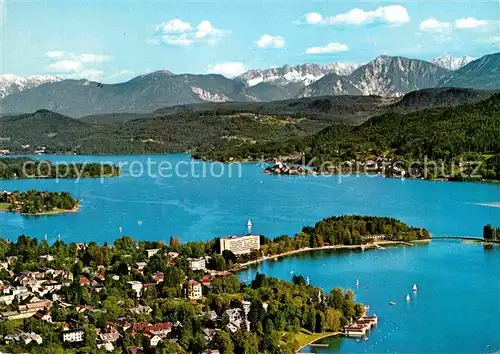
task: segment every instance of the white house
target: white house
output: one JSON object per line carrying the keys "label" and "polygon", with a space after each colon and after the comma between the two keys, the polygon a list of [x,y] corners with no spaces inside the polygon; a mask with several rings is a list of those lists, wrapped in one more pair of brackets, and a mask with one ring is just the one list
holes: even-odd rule
{"label": "white house", "polygon": [[193,271],[202,270],[206,270],[206,262],[205,258],[201,257],[199,258],[188,258],[189,266]]}
{"label": "white house", "polygon": [[128,281],[126,284],[134,291],[136,292],[137,297],[140,297],[142,288],[143,288],[143,284],[141,282],[137,281]]}
{"label": "white house", "polygon": [[63,342],[74,343],[82,342],[84,339],[84,330],[80,329],[64,331],[62,331],[62,338]]}
{"label": "white house", "polygon": [[148,249],[146,250],[148,259],[152,257],[160,251],[160,249]]}

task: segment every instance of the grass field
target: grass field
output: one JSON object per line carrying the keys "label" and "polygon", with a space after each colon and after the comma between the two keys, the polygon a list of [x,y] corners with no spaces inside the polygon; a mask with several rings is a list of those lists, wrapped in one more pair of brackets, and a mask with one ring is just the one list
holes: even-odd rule
{"label": "grass field", "polygon": [[312,333],[304,329],[302,329],[296,336],[296,338],[299,344],[300,348],[304,347],[317,340],[323,338],[338,334],[339,333],[332,332],[316,333]]}
{"label": "grass field", "polygon": [[0,210],[8,210],[8,209],[10,205],[9,203],[0,203]]}

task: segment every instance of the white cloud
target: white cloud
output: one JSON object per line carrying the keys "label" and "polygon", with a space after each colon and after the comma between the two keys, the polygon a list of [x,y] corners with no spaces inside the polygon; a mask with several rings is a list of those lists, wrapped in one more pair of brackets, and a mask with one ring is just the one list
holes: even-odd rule
{"label": "white cloud", "polygon": [[228,62],[224,63],[221,63],[217,64],[209,65],[207,72],[211,74],[220,74],[227,77],[233,77],[237,76],[241,74],[246,71],[244,64],[239,62]]}
{"label": "white cloud", "polygon": [[188,38],[187,34],[183,34],[181,35],[164,35],[159,38],[161,38],[160,42],[168,45],[186,47],[184,46],[188,46],[193,43],[192,39]]}
{"label": "white cloud", "polygon": [[146,39],[148,43],[155,45],[165,44],[165,45],[185,47],[195,43],[205,43],[212,44],[216,43],[217,39],[230,33],[230,31],[217,28],[208,20],[203,20],[195,28],[189,23],[178,19],[174,19],[155,26],[155,38]]}
{"label": "white cloud", "polygon": [[88,53],[77,53],[58,51],[53,50],[46,53],[49,63],[46,68],[60,76],[66,78],[77,79],[84,78],[90,80],[97,81],[103,77],[103,71],[98,66],[103,62],[111,60],[110,56],[102,54]]}
{"label": "white cloud", "polygon": [[437,20],[434,18],[429,18],[429,19],[422,21],[419,26],[420,31],[429,32],[445,32],[451,29],[451,23],[447,22],[441,22]]}
{"label": "white cloud", "polygon": [[68,72],[76,72],[81,70],[82,68],[82,63],[78,61],[74,60],[58,60],[48,65],[49,68],[59,72],[67,73]]}
{"label": "white cloud", "polygon": [[48,51],[46,54],[46,56],[47,58],[56,59],[62,58],[64,55],[64,53],[60,51]]}
{"label": "white cloud", "polygon": [[305,15],[305,23],[315,25],[321,24],[344,25],[355,25],[380,24],[384,24],[392,26],[398,26],[411,21],[407,10],[405,7],[398,5],[391,5],[389,6],[383,6],[371,11],[367,11],[357,8],[352,9],[346,13],[339,14],[329,17],[324,18],[321,14],[314,12],[310,12]]}
{"label": "white cloud", "polygon": [[216,36],[218,37],[226,35],[229,32],[224,30],[220,29],[214,27],[211,22],[207,20],[204,20],[200,22],[200,23],[197,27],[197,32],[195,33],[195,37],[200,39],[209,36],[215,37]]}
{"label": "white cloud", "polygon": [[74,58],[82,62],[83,63],[98,63],[108,61],[111,59],[108,55],[106,55],[85,53],[78,55],[74,55]]}
{"label": "white cloud", "polygon": [[500,35],[496,35],[498,36],[491,36],[485,39],[479,41],[492,44],[497,44],[497,42],[500,46]]}
{"label": "white cloud", "polygon": [[260,39],[255,42],[258,47],[263,48],[283,48],[285,44],[285,41],[283,37],[279,36],[273,36],[268,34],[264,34]]}
{"label": "white cloud", "polygon": [[193,30],[192,29],[191,23],[185,22],[177,18],[167,22],[163,22],[160,24],[155,26],[155,28],[156,32],[163,33],[163,34],[168,33],[181,33],[189,31]]}
{"label": "white cloud", "polygon": [[311,47],[306,50],[306,54],[318,54],[331,53],[347,51],[349,47],[345,44],[336,42],[332,42],[330,43],[329,43],[325,46]]}
{"label": "white cloud", "polygon": [[86,79],[90,81],[99,81],[102,79],[103,75],[103,71],[96,69],[85,69],[87,70],[82,70],[70,75],[67,75],[66,78],[77,79]]}
{"label": "white cloud", "polygon": [[458,29],[470,29],[485,26],[489,23],[485,20],[478,20],[474,18],[470,17],[466,17],[468,18],[463,18],[455,20],[455,27]]}
{"label": "white cloud", "polygon": [[306,13],[304,16],[306,25],[307,24],[311,24],[312,25],[325,23],[322,15],[316,12],[309,12],[311,13]]}

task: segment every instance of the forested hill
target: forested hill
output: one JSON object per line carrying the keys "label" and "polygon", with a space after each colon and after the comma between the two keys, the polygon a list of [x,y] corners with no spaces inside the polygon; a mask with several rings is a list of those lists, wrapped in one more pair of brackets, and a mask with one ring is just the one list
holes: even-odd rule
{"label": "forested hill", "polygon": [[362,160],[380,156],[421,159],[425,154],[429,159],[450,161],[455,158],[461,157],[484,160],[488,169],[495,171],[497,180],[500,176],[500,95],[498,93],[483,101],[452,107],[427,109],[405,114],[391,112],[374,117],[357,127],[332,125],[306,139],[293,139],[281,144],[276,143],[245,145],[240,145],[224,151],[213,151],[202,157],[220,160],[274,158],[281,156],[298,156],[301,152],[309,159],[316,158],[315,165],[319,165],[325,161],[348,161],[353,159]]}
{"label": "forested hill", "polygon": [[[429,137],[434,137],[440,144],[432,144],[436,149],[447,141],[461,144],[461,139],[468,141],[485,129],[477,125],[478,132],[474,131],[476,118],[465,117],[460,127],[455,119],[449,123],[464,131],[471,130],[471,136],[464,136],[448,131],[446,126],[436,124],[433,120],[442,120],[446,114],[463,115],[466,109],[475,110],[482,108],[483,104],[462,106],[458,108],[443,108],[414,112],[418,108],[458,104],[462,102],[475,102],[484,97],[489,97],[493,93],[486,91],[444,88],[413,92],[400,99],[386,99],[375,96],[330,96],[289,100],[265,103],[231,103],[190,105],[167,108],[148,114],[126,114],[104,115],[75,119],[46,110],[39,110],[34,113],[0,118],[0,150],[8,150],[12,153],[33,153],[40,150],[51,153],[102,154],[144,154],[178,152],[189,152],[197,156],[222,160],[248,158],[273,157],[305,151],[327,157],[334,149],[328,139],[346,138],[343,145],[349,147],[342,155],[349,156],[375,149],[383,149],[395,154],[404,153],[404,143],[393,139],[406,139],[423,151],[429,143]],[[352,127],[374,116],[378,116],[356,128]],[[477,151],[477,147],[471,147],[471,151]]]}

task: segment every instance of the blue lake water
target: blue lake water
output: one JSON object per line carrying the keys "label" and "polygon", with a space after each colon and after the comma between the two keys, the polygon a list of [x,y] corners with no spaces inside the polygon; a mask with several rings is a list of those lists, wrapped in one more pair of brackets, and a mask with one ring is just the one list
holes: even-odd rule
{"label": "blue lake water", "polygon": [[[153,178],[146,173],[141,177],[136,177],[140,171],[139,161],[145,167],[148,156],[51,156],[43,158],[59,161],[100,161],[127,162],[121,177],[105,179],[85,179],[77,183],[73,180],[0,180],[0,190],[46,189],[52,191],[68,191],[81,201],[81,209],[79,213],[51,216],[29,217],[8,213],[0,213],[0,236],[14,238],[22,233],[41,238],[47,233],[49,241],[55,241],[59,233],[65,242],[94,240],[111,242],[122,232],[137,239],[168,240],[171,235],[180,236],[182,241],[204,240],[225,235],[246,233],[246,223],[249,217],[255,226],[252,231],[273,237],[285,234],[293,235],[305,225],[310,225],[327,216],[346,214],[360,214],[396,217],[409,224],[428,228],[433,235],[481,235],[483,224],[500,224],[500,208],[491,205],[500,201],[500,184],[430,182],[417,180],[402,180],[375,176],[325,177],[272,176],[264,175],[262,166],[255,164],[242,164],[240,178],[237,165],[205,164],[206,177],[202,177],[203,169],[201,164],[195,165],[193,174],[188,155],[151,156],[155,163],[166,161],[174,167],[179,166],[180,177]],[[226,170],[222,177],[210,176],[210,168],[219,175],[222,167]],[[233,171],[230,178],[228,168]]]}
{"label": "blue lake water", "polygon": [[[284,234],[293,235],[305,225],[311,225],[328,215],[361,214],[395,217],[414,226],[427,227],[434,236],[480,236],[486,223],[500,225],[500,184],[430,182],[417,180],[403,180],[379,177],[303,177],[267,176],[262,173],[263,166],[256,164],[244,164],[239,172],[238,165],[204,164],[190,165],[189,155],[150,156],[156,164],[166,160],[182,176],[161,178],[145,174],[139,177],[140,165],[146,166],[148,156],[57,156],[43,157],[56,161],[98,161],[127,162],[120,177],[107,179],[63,180],[0,180],[0,190],[35,190],[68,191],[81,201],[81,211],[73,214],[32,217],[0,212],[0,236],[13,239],[24,234],[55,241],[59,234],[65,242],[111,242],[118,236],[126,234],[140,240],[168,240],[171,235],[179,236],[183,242],[209,239],[220,236],[246,233],[246,223],[249,217],[254,225],[253,232],[273,237]],[[354,287],[357,278],[360,282],[360,289],[354,289],[359,300],[368,304],[380,317],[380,323],[367,341],[332,339],[328,348],[315,350],[322,353],[339,352],[455,352],[472,353],[500,351],[500,250],[484,251],[481,246],[461,244],[457,241],[435,241],[427,246],[393,248],[381,251],[353,252],[324,252],[296,256],[274,262],[266,262],[239,275],[245,279],[251,278],[257,270],[285,279],[291,279],[290,271],[310,276],[312,284],[328,289],[337,286]],[[404,299],[414,282],[421,288],[409,305]],[[397,306],[389,306],[388,301],[397,301]],[[211,176],[210,169],[218,176],[222,170],[222,177]]]}
{"label": "blue lake water", "polygon": [[[253,279],[257,271],[291,281],[293,271],[309,277],[312,284],[328,291],[335,287],[350,288],[354,290],[357,300],[370,306],[370,313],[379,316],[379,324],[370,333],[367,340],[333,338],[317,342],[329,344],[326,348],[306,348],[301,352],[322,353],[351,353],[355,352],[388,353],[480,353],[500,351],[500,247],[486,252],[481,245],[463,244],[459,241],[441,241],[435,240],[429,246],[397,247],[383,250],[359,251],[327,251],[297,255],[275,261],[267,261],[238,274],[241,280]],[[415,282],[419,290],[413,294],[412,287]],[[405,298],[408,293],[412,298],[408,304]],[[396,306],[390,306],[389,301],[396,301]],[[359,287],[355,286],[359,278]]]}

